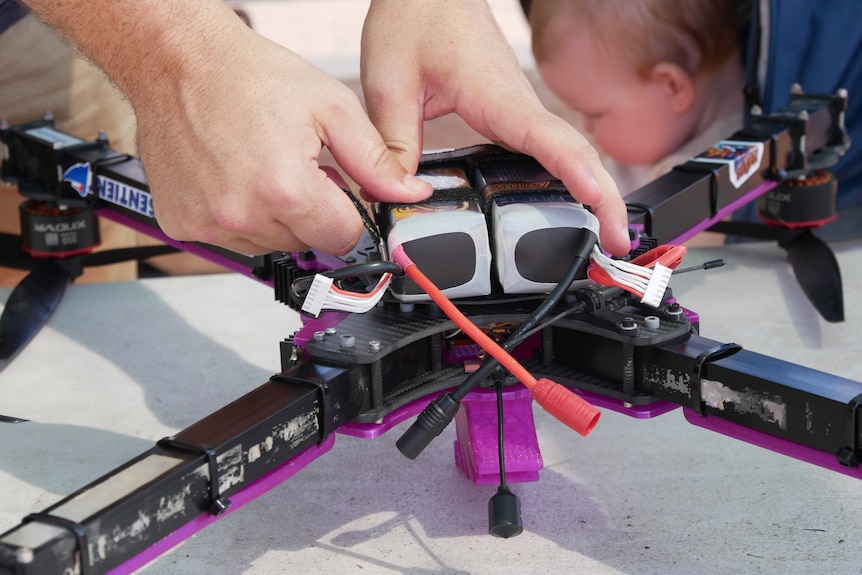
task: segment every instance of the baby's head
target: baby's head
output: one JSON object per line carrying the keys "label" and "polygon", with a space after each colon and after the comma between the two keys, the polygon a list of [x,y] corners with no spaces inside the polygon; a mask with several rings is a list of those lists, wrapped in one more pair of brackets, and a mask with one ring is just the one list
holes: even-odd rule
{"label": "baby's head", "polygon": [[702,123],[704,92],[710,89],[710,78],[733,59],[739,64],[737,16],[735,2],[728,0],[576,0],[533,0],[530,9],[530,23],[533,33],[533,50],[540,74],[550,89],[564,104],[583,115],[585,130],[591,133],[596,144],[604,153],[625,165],[647,165],[657,162],[674,151],[695,135]]}

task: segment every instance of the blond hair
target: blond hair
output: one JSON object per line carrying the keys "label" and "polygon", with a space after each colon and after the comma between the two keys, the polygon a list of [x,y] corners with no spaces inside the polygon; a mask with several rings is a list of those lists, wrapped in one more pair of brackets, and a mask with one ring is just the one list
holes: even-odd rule
{"label": "blond hair", "polygon": [[738,57],[739,27],[735,0],[532,0],[529,13],[533,51],[536,60],[539,64],[553,58],[557,46],[572,29],[571,25],[580,25],[589,31],[601,49],[614,51],[642,77],[646,77],[658,62],[669,62],[679,65],[692,75],[717,69],[731,57]]}

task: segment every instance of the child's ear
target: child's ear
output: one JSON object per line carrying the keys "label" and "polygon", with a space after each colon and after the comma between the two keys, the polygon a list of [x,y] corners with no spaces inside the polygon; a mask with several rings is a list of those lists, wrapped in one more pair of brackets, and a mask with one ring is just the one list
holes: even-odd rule
{"label": "child's ear", "polygon": [[671,109],[678,114],[683,114],[689,111],[695,100],[695,88],[693,79],[689,73],[679,65],[669,62],[660,62],[651,68],[650,79],[661,91],[666,97]]}

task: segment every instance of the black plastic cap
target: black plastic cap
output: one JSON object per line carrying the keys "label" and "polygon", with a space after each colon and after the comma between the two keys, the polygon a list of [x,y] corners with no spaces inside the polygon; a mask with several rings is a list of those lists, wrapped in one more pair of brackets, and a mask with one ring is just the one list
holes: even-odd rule
{"label": "black plastic cap", "polygon": [[447,393],[430,403],[413,424],[396,442],[396,446],[402,454],[411,459],[415,459],[430,443],[435,437],[439,435],[454,418],[461,404]]}
{"label": "black plastic cap", "polygon": [[489,533],[497,537],[508,538],[519,535],[523,530],[520,502],[517,496],[512,493],[506,488],[501,486],[498,490],[497,494],[492,497],[489,502]]}

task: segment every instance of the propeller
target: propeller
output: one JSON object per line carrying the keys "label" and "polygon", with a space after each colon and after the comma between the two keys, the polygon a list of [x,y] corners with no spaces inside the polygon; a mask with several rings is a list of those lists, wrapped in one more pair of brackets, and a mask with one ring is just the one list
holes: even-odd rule
{"label": "propeller", "polygon": [[758,200],[758,214],[764,223],[726,221],[715,224],[710,230],[728,234],[775,241],[785,250],[799,285],[809,300],[824,319],[830,322],[844,322],[843,290],[839,265],[830,246],[815,234],[813,230],[836,218],[835,204],[837,191],[834,175],[825,171],[816,171],[807,177],[784,182]]}
{"label": "propeller", "polygon": [[824,319],[830,322],[843,322],[844,318],[843,292],[839,265],[831,248],[813,233],[810,228],[792,235],[784,241],[779,240],[779,245],[785,249],[797,280],[803,291]]}
{"label": "propeller", "polygon": [[11,359],[33,338],[46,323],[61,301],[67,287],[89,266],[107,265],[130,260],[141,260],[178,251],[172,246],[164,245],[123,248],[66,257],[34,257],[22,248],[21,236],[0,233],[0,266],[31,271],[12,290],[0,316],[0,361]]}
{"label": "propeller", "polygon": [[60,302],[67,286],[80,274],[80,267],[64,265],[72,262],[61,262],[57,260],[47,260],[29,273],[12,291],[0,316],[0,360],[8,360],[27,344],[48,320]]}

